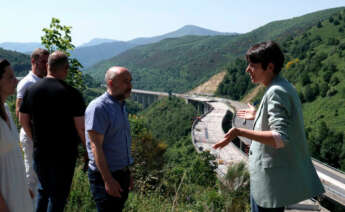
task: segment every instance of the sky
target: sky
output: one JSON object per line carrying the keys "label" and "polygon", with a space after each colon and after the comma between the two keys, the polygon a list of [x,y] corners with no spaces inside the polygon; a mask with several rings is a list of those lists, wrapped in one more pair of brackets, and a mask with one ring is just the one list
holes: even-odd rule
{"label": "sky", "polygon": [[40,42],[40,38],[43,34],[42,29],[49,26],[52,17],[58,18],[63,25],[72,26],[72,42],[76,45],[80,45],[89,41],[94,38],[105,38],[125,41],[140,37],[150,37],[167,33],[173,31],[190,24],[221,32],[231,32],[244,33],[249,32],[272,21],[287,19],[324,9],[345,6],[345,0],[286,0],[282,1],[276,0],[196,0],[107,0],[57,0],[1,0],[0,15],[0,42]]}

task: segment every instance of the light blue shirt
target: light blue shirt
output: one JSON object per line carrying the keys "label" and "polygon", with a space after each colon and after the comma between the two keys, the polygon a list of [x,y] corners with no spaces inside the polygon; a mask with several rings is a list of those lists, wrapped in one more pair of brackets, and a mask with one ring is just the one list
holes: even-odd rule
{"label": "light blue shirt", "polygon": [[112,172],[123,168],[133,163],[133,159],[131,155],[131,142],[130,127],[128,119],[128,114],[124,103],[121,103],[109,94],[106,91],[105,93],[92,101],[87,108],[85,114],[85,119],[86,143],[89,159],[89,167],[93,170],[98,170],[96,165],[91,147],[88,131],[93,130],[104,135],[103,149],[108,166]]}

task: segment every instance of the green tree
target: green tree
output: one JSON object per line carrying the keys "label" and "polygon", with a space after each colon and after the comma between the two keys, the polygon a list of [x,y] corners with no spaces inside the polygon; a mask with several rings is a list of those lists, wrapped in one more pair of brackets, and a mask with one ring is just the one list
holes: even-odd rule
{"label": "green tree", "polygon": [[333,73],[331,71],[327,70],[328,71],[324,72],[322,76],[324,81],[328,83],[329,82],[331,78]]}
{"label": "green tree", "polygon": [[311,84],[313,85],[308,85],[304,87],[304,97],[307,102],[311,102],[316,99],[319,93],[319,88],[318,84]]}
{"label": "green tree", "polygon": [[329,19],[329,21],[331,24],[334,20],[335,19],[331,16]]}
{"label": "green tree", "polygon": [[307,130],[308,132],[308,139],[310,143],[309,147],[312,155],[314,157],[320,159],[320,154],[322,143],[327,137],[328,135],[329,129],[327,125],[324,121],[321,121],[314,130]]}
{"label": "green tree", "polygon": [[330,84],[334,86],[338,84],[340,81],[338,77],[336,76],[332,77],[332,78],[330,82]]}
{"label": "green tree", "polygon": [[47,50],[51,53],[57,50],[61,51],[65,53],[69,56],[69,64],[70,66],[68,75],[66,81],[72,86],[82,91],[85,87],[81,71],[79,69],[83,67],[78,60],[74,58],[70,58],[70,52],[76,47],[72,43],[71,30],[72,26],[67,26],[61,25],[59,19],[53,17],[50,24],[49,28],[43,28],[44,35],[41,38],[42,45],[44,45]]}
{"label": "green tree", "polygon": [[334,167],[340,167],[339,162],[340,164],[340,159],[342,144],[343,136],[342,138],[342,133],[336,133],[332,131],[329,131],[327,136],[322,142],[321,149],[320,153],[323,160],[324,161],[328,164]]}
{"label": "green tree", "polygon": [[325,97],[329,88],[327,83],[323,83],[325,82],[321,83],[320,88],[320,93],[321,97]]}
{"label": "green tree", "polygon": [[322,26],[322,24],[320,20],[317,25],[318,28],[321,28]]}

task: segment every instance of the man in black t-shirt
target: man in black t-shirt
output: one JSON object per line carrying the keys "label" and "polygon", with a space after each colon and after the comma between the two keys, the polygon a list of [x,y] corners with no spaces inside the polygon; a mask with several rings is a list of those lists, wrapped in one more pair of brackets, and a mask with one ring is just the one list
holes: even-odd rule
{"label": "man in black t-shirt", "polygon": [[34,168],[37,173],[40,182],[36,212],[47,211],[63,211],[69,193],[74,171],[77,154],[77,146],[81,140],[85,145],[84,120],[84,116],[85,106],[83,98],[79,91],[62,81],[66,78],[69,68],[67,55],[62,52],[58,51],[51,54],[48,59],[48,73],[47,77],[29,88],[24,95],[22,104],[20,108],[20,121],[26,133],[34,141]]}

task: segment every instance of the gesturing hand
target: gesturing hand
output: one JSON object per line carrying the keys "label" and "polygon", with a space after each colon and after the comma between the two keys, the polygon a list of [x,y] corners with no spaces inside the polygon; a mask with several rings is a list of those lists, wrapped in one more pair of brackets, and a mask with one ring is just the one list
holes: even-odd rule
{"label": "gesturing hand", "polygon": [[118,182],[113,178],[111,178],[111,179],[105,182],[105,188],[107,193],[112,196],[115,197],[121,198],[121,192],[123,192],[123,190]]}
{"label": "gesturing hand", "polygon": [[216,149],[220,148],[221,149],[230,143],[230,139],[224,138],[223,140],[219,142],[214,145],[213,146],[214,149]]}
{"label": "gesturing hand", "polygon": [[231,128],[225,135],[223,140],[217,143],[213,146],[214,149],[226,147],[224,146],[228,145],[236,136],[237,138],[238,133],[238,129],[236,128]]}
{"label": "gesturing hand", "polygon": [[242,118],[248,120],[253,120],[255,118],[256,112],[256,108],[251,104],[249,103],[247,104],[249,108],[248,109],[244,109],[237,111],[236,115],[240,118]]}

